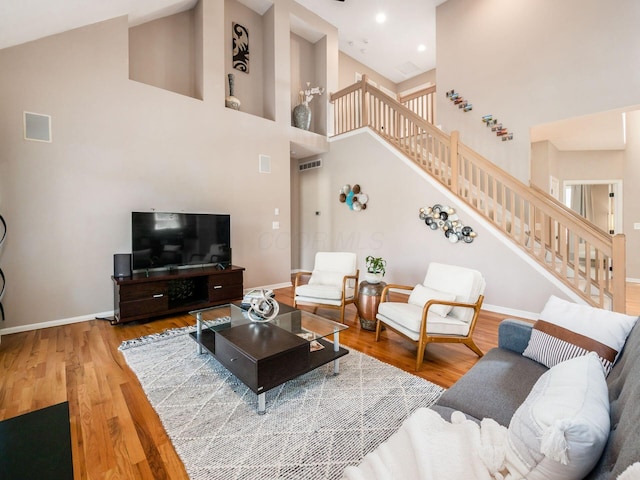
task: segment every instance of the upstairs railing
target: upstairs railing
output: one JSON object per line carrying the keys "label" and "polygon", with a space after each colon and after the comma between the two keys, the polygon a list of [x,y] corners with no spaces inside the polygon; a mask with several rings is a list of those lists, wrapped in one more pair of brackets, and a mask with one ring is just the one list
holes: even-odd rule
{"label": "upstairs railing", "polygon": [[[362,81],[331,95],[330,100],[334,105],[334,130],[337,135],[368,126],[477,211],[521,248],[589,303],[596,306],[621,312],[625,312],[625,237],[621,234],[610,236],[539,189],[527,186],[459,141],[458,131],[448,136],[423,117],[423,110],[412,111],[413,105],[405,100],[409,108],[368,83],[365,76]],[[432,102],[435,89],[429,93]]]}
{"label": "upstairs railing", "polygon": [[435,98],[436,86],[431,86],[406,95],[401,96],[398,98],[398,102],[431,124],[435,124]]}

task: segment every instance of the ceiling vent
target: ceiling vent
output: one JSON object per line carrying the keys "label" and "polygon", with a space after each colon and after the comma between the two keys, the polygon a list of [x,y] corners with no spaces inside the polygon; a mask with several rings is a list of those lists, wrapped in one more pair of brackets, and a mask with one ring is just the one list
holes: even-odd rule
{"label": "ceiling vent", "polygon": [[322,160],[323,159],[319,158],[317,159],[311,160],[299,163],[299,170],[300,172],[307,171],[307,170],[320,168],[322,167]]}
{"label": "ceiling vent", "polygon": [[420,70],[418,66],[413,63],[409,61],[408,61],[396,67],[396,69],[402,73],[404,75],[410,75],[418,73]]}

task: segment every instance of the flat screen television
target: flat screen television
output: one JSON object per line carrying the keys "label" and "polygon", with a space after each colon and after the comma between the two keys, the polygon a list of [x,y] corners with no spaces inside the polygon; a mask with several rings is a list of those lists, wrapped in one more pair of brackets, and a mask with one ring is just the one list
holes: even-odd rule
{"label": "flat screen television", "polygon": [[231,261],[230,214],[175,213],[163,212],[132,212],[132,266],[135,271],[192,267],[204,265],[213,265],[229,268]]}

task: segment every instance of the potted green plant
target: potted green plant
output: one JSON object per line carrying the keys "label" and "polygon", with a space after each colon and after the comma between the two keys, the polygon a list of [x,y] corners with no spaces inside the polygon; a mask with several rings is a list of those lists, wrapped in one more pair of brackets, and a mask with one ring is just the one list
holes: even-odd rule
{"label": "potted green plant", "polygon": [[370,283],[379,283],[382,279],[386,272],[386,260],[381,257],[375,257],[370,255],[365,258],[365,265],[367,270],[366,281]]}

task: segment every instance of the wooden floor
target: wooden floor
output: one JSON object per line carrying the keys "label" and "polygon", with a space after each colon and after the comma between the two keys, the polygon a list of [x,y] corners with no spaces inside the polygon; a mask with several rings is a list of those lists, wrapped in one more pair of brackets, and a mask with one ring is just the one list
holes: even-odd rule
{"label": "wooden floor", "polygon": [[[0,346],[0,420],[9,418],[64,401],[69,401],[74,473],[76,479],[188,479],[186,473],[154,410],[150,406],[134,374],[130,371],[118,349],[121,341],[173,328],[195,324],[192,317],[185,315],[143,323],[136,322],[114,327],[105,321],[97,320],[3,336]],[[360,328],[354,307],[350,305],[346,319],[349,329],[341,334],[341,342],[350,348],[358,350],[414,373],[415,345],[391,332],[383,332],[380,343],[374,342],[374,333]],[[477,361],[476,355],[462,345],[433,344],[428,346],[423,367],[417,375],[448,388]],[[497,329],[502,316],[482,311],[474,337],[477,344],[484,352],[497,344]],[[629,313],[640,314],[640,285],[633,285],[629,291]],[[292,288],[276,290],[277,300],[287,304],[292,304]],[[337,319],[337,312],[333,310],[318,310],[322,316]]]}

